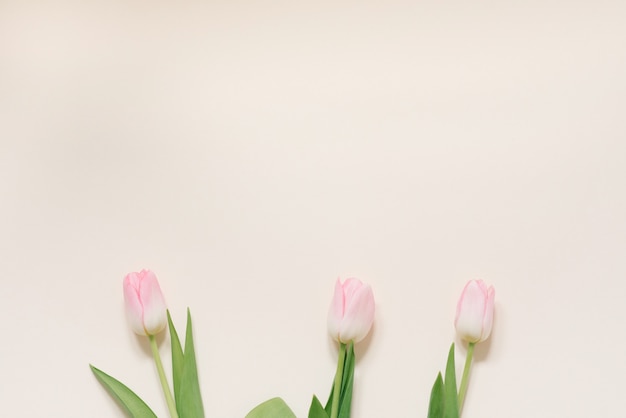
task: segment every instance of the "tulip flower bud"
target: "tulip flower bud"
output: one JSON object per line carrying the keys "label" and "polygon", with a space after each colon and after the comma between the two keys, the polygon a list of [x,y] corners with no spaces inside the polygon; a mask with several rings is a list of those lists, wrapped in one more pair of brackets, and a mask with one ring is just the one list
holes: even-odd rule
{"label": "tulip flower bud", "polygon": [[458,302],[457,306],[455,322],[456,331],[460,338],[471,343],[481,342],[487,339],[491,332],[493,322],[495,290],[493,286],[487,287],[482,280],[471,280],[466,285]]}
{"label": "tulip flower bud", "polygon": [[124,295],[127,317],[131,327],[136,334],[148,336],[157,334],[163,330],[167,323],[166,308],[165,301],[155,274],[149,270],[141,270],[143,271],[129,273],[125,278],[123,283]]}
{"label": "tulip flower bud", "polygon": [[328,316],[328,330],[332,337],[339,342],[344,343],[361,341],[368,333],[373,323],[374,318],[375,306],[373,294],[371,287],[354,278],[349,278],[342,284],[338,278],[336,283],[335,290]]}

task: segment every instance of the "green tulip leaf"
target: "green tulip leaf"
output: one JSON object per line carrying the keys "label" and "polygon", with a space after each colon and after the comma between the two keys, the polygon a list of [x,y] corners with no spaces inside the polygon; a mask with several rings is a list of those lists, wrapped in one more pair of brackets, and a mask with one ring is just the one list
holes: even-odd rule
{"label": "green tulip leaf", "polygon": [[308,418],[329,418],[329,415],[321,404],[318,398],[314,395],[312,401],[309,411],[308,416]]}
{"label": "green tulip leaf", "polygon": [[187,322],[183,360],[182,373],[180,377],[180,387],[178,397],[176,401],[178,411],[181,418],[204,418],[204,409],[199,384],[194,346],[192,330],[192,322],[190,312],[188,308],[187,313]]}
{"label": "green tulip leaf", "polygon": [[296,416],[293,412],[282,399],[277,397],[278,398],[273,398],[260,404],[247,414],[245,418],[296,418]]}
{"label": "green tulip leaf", "polygon": [[328,416],[332,415],[331,414],[332,406],[332,401],[334,393],[334,381],[333,384],[331,386],[331,390],[326,404],[324,408]]}
{"label": "green tulip leaf", "polygon": [[172,371],[174,394],[178,413],[181,414],[181,410],[180,406],[182,402],[180,398],[180,389],[183,372],[184,362],[184,357],[183,352],[178,334],[173,324],[169,310],[167,310],[167,316],[171,342],[172,366]]}
{"label": "green tulip leaf", "polygon": [[455,360],[455,348],[454,343],[451,346],[449,353],[446,367],[444,385],[445,399],[444,418],[459,418],[458,399],[458,395],[456,383]]}
{"label": "green tulip leaf", "polygon": [[99,381],[120,404],[131,417],[136,418],[157,418],[157,417],[144,401],[140,398],[131,390],[121,382],[91,365],[90,366],[91,370]]}
{"label": "green tulip leaf", "polygon": [[344,369],[342,379],[339,410],[338,414],[338,418],[350,418],[351,404],[352,398],[354,377],[355,359],[353,342],[348,345],[346,352],[346,357],[344,365]]}
{"label": "green tulip leaf", "polygon": [[430,401],[429,406],[428,414],[428,418],[444,418],[444,384],[443,379],[441,374],[439,372],[436,380],[431,391]]}
{"label": "green tulip leaf", "polygon": [[[345,347],[341,386],[340,384],[338,415],[339,418],[349,418],[350,416],[353,387],[355,362],[354,347],[353,343],[351,342]],[[334,384],[333,384],[326,404],[324,409],[329,417],[331,414],[334,392]]]}

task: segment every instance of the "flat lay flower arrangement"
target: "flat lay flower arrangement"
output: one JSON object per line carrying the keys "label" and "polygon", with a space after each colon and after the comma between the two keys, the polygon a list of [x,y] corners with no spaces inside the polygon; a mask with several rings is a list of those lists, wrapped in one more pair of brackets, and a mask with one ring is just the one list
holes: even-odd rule
{"label": "flat lay flower arrangement", "polygon": [[[198,376],[193,338],[191,314],[188,308],[184,344],[180,340],[178,332],[173,324],[156,276],[151,270],[130,273],[124,278],[123,285],[126,313],[131,329],[136,333],[148,338],[165,399],[172,418],[205,418]],[[329,310],[327,324],[330,335],[338,344],[337,368],[327,401],[324,405],[317,396],[313,395],[307,418],[350,418],[356,360],[353,346],[366,337],[374,321],[375,309],[374,295],[371,287],[357,279],[351,278],[342,282],[337,280]],[[495,291],[481,280],[471,280],[465,286],[458,301],[454,323],[458,336],[468,344],[464,367],[460,382],[457,387],[455,351],[454,342],[450,347],[444,372],[437,375],[430,396],[427,418],[460,418],[468,385],[475,344],[485,341],[490,335],[493,323]],[[133,391],[117,379],[91,365],[91,369],[98,380],[118,402],[128,415],[135,418],[151,418],[157,416],[150,407]],[[245,418],[296,418],[295,414],[281,398],[277,397],[261,403],[248,413]],[[167,327],[169,328],[171,348],[171,386],[163,365],[155,336]]]}

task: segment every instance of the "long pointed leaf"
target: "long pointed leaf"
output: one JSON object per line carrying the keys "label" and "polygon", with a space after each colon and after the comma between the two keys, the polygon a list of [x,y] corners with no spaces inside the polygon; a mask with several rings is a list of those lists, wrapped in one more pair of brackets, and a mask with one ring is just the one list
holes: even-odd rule
{"label": "long pointed leaf", "polygon": [[172,373],[174,393],[178,414],[182,414],[180,406],[182,402],[180,398],[180,389],[184,363],[184,357],[178,334],[173,324],[169,310],[167,310],[167,316],[170,334],[172,361]]}
{"label": "long pointed leaf", "polygon": [[136,418],[157,418],[157,417],[144,401],[140,398],[131,390],[121,382],[109,375],[103,372],[92,365],[90,365],[91,370],[99,381],[120,404],[131,417]]}
{"label": "long pointed leaf", "polygon": [[451,346],[449,353],[446,367],[444,384],[445,398],[445,403],[444,418],[459,418],[458,399],[458,395],[456,383],[455,358],[454,352],[455,350],[454,342]]}
{"label": "long pointed leaf", "polygon": [[[331,413],[332,407],[334,392],[334,380],[336,376],[333,376],[333,380],[331,384],[331,390],[326,404],[324,408],[326,412],[330,417]],[[345,377],[346,360],[345,362],[346,355],[346,352],[344,352],[344,370],[343,372]],[[340,389],[340,395],[338,396],[341,396],[342,391],[343,391],[341,386]],[[342,378],[342,386],[345,379],[346,378]],[[339,357],[337,361],[340,361]]]}
{"label": "long pointed leaf", "polygon": [[245,418],[297,418],[293,412],[282,399],[277,397],[278,398],[273,398],[260,404],[247,414]]}
{"label": "long pointed leaf", "polygon": [[354,351],[354,346],[351,341],[346,348],[342,381],[341,388],[342,393],[346,392],[346,387],[348,383],[348,376],[353,375],[354,369],[355,358]]}
{"label": "long pointed leaf", "polygon": [[314,395],[312,401],[309,411],[308,416],[308,418],[329,418],[329,415],[325,410],[321,404],[318,398]]}
{"label": "long pointed leaf", "polygon": [[199,385],[194,345],[193,339],[191,315],[189,309],[187,311],[187,323],[185,341],[185,345],[183,363],[183,369],[180,384],[180,418],[204,418],[204,410]]}
{"label": "long pointed leaf", "polygon": [[428,414],[428,418],[444,418],[444,384],[442,376],[440,372],[439,372],[436,380],[431,391]]}
{"label": "long pointed leaf", "polygon": [[331,383],[331,390],[326,404],[324,408],[328,416],[330,416],[332,407],[332,400],[334,392],[334,381],[332,385]]}
{"label": "long pointed leaf", "polygon": [[353,343],[350,343],[346,351],[346,359],[344,365],[344,369],[342,381],[342,391],[340,397],[340,401],[338,418],[350,418],[352,396],[353,392],[354,373],[355,363],[355,359]]}

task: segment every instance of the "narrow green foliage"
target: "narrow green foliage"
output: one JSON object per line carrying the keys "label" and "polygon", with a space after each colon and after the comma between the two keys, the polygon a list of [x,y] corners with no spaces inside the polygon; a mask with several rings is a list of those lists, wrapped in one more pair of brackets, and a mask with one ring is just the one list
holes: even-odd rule
{"label": "narrow green foliage", "polygon": [[318,398],[314,395],[312,401],[309,411],[308,416],[308,418],[329,418],[329,415],[321,404]]}
{"label": "narrow green foliage", "polygon": [[204,410],[199,385],[196,361],[192,329],[192,322],[190,312],[188,308],[187,313],[187,322],[183,360],[182,373],[180,377],[180,387],[177,402],[177,409],[181,418],[204,418]]}
{"label": "narrow green foliage", "polygon": [[442,376],[440,372],[439,372],[436,380],[431,391],[430,401],[429,406],[428,414],[428,418],[443,418],[445,406],[444,401],[444,384]]}
{"label": "narrow green foliage", "polygon": [[455,348],[454,343],[451,346],[449,353],[446,367],[444,385],[445,399],[444,418],[459,418],[458,398],[456,381],[455,360]]}
{"label": "narrow green foliage", "polygon": [[171,318],[169,310],[167,312],[167,316],[170,334],[171,343],[172,365],[172,373],[174,393],[178,414],[182,417],[182,413],[180,405],[182,404],[180,393],[181,381],[183,373],[184,361],[184,357],[182,347],[178,335]]}
{"label": "narrow green foliage", "polygon": [[282,399],[277,397],[278,398],[273,398],[260,404],[247,414],[245,418],[296,418],[296,416],[293,412]]}
{"label": "narrow green foliage", "polygon": [[341,389],[339,412],[338,418],[350,418],[351,404],[352,398],[354,377],[355,359],[353,343],[351,342],[348,346],[346,352],[346,358],[344,364],[344,368]]}
{"label": "narrow green foliage", "polygon": [[334,384],[331,385],[331,390],[329,395],[327,403],[324,408],[328,416],[330,417],[332,406],[332,401],[334,393]]}
{"label": "narrow green foliage", "polygon": [[458,403],[458,398],[456,384],[455,359],[455,349],[454,344],[452,344],[448,355],[445,373],[445,381],[442,377],[442,373],[439,373],[431,391],[428,414],[428,418],[460,418]]}
{"label": "narrow green foliage", "polygon": [[[353,387],[355,363],[354,346],[352,342],[346,345],[343,361],[342,378],[339,395],[339,403],[338,418],[347,418],[350,416]],[[331,416],[333,398],[334,396],[334,385],[332,385],[330,394],[326,405],[324,409],[329,417]],[[338,362],[342,361],[338,358]]]}
{"label": "narrow green foliage", "polygon": [[130,417],[137,418],[157,418],[157,417],[144,401],[139,398],[135,393],[122,383],[93,366],[90,365],[91,370],[99,381],[120,404],[123,407]]}

